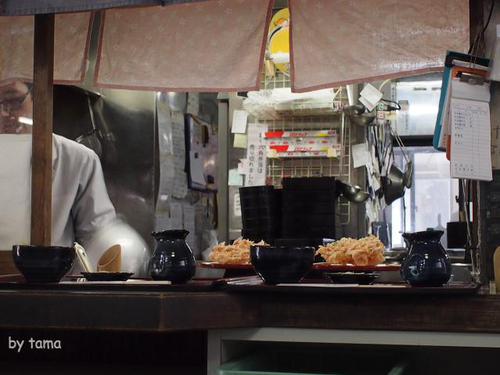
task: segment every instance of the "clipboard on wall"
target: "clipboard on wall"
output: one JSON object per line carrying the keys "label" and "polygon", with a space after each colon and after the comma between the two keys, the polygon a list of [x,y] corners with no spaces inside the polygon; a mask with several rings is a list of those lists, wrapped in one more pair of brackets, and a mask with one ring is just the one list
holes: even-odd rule
{"label": "clipboard on wall", "polygon": [[217,192],[217,187],[216,179],[217,173],[217,166],[218,143],[216,126],[206,122],[199,118],[188,113],[185,118],[186,170],[188,178],[188,185],[190,189],[205,192]]}
{"label": "clipboard on wall", "polygon": [[[489,86],[486,82],[488,71],[481,69],[458,66],[454,66],[451,71],[449,100],[443,123],[443,142],[444,142],[447,159],[450,160],[451,156],[451,102],[454,99],[463,99],[490,102]],[[465,76],[476,77],[476,79],[482,81],[471,83],[464,79]]]}
{"label": "clipboard on wall", "polygon": [[447,147],[447,143],[449,139],[445,122],[448,116],[451,91],[452,77],[454,67],[460,67],[470,69],[470,73],[485,71],[487,71],[490,62],[489,59],[481,58],[458,52],[448,51],[445,59],[445,63],[443,75],[441,94],[439,103],[439,107],[433,139],[433,147],[437,150],[442,151],[446,151]]}

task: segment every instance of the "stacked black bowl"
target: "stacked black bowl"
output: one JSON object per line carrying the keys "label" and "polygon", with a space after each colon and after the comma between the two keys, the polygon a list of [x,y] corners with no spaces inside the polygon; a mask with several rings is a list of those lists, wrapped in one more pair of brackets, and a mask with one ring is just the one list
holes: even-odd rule
{"label": "stacked black bowl", "polygon": [[336,191],[335,177],[314,177],[312,178],[284,178],[282,181],[283,188],[282,195],[282,236],[285,238],[305,238],[312,239],[335,238],[335,209],[337,196]]}
{"label": "stacked black bowl", "polygon": [[280,237],[281,209],[281,197],[280,190],[276,190],[273,186],[257,186],[253,187],[243,187],[239,189],[242,214],[242,237],[255,241],[264,240],[269,243],[273,243],[275,238]]}

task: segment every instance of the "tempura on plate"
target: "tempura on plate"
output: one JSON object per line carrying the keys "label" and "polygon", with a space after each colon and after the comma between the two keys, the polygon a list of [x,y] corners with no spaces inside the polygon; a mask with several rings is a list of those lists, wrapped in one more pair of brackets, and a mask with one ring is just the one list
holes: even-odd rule
{"label": "tempura on plate", "polygon": [[320,246],[315,255],[320,255],[328,263],[342,265],[351,264],[359,266],[373,266],[384,262],[384,245],[377,236],[370,235],[360,239],[344,238],[324,246]]}
{"label": "tempura on plate", "polygon": [[225,242],[220,243],[213,248],[211,254],[210,252],[209,258],[211,261],[223,264],[250,264],[250,247],[253,245],[266,246],[270,246],[263,241],[256,243],[250,240],[246,239],[239,238],[234,241],[233,244],[226,245]]}

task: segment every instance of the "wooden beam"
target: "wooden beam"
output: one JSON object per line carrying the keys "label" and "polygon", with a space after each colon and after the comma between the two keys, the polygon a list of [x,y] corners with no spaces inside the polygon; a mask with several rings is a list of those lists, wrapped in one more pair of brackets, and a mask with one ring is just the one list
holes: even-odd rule
{"label": "wooden beam", "polygon": [[55,18],[53,14],[35,15],[34,38],[34,91],[33,99],[34,103],[33,116],[32,173],[31,212],[31,243],[37,245],[51,245],[52,217],[52,141],[53,119],[53,77],[54,55],[54,30]]}

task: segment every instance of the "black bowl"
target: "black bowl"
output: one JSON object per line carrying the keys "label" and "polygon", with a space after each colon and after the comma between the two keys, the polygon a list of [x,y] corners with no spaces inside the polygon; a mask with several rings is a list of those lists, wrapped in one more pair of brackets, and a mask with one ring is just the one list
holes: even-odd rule
{"label": "black bowl", "polygon": [[14,245],[12,251],[14,262],[19,271],[22,273],[27,282],[34,283],[57,282],[71,269],[75,256],[75,250],[71,247],[43,246]]}
{"label": "black bowl", "polygon": [[252,246],[250,250],[251,262],[255,270],[266,284],[291,283],[299,282],[303,277],[311,268],[314,260],[315,247],[288,247]]}

